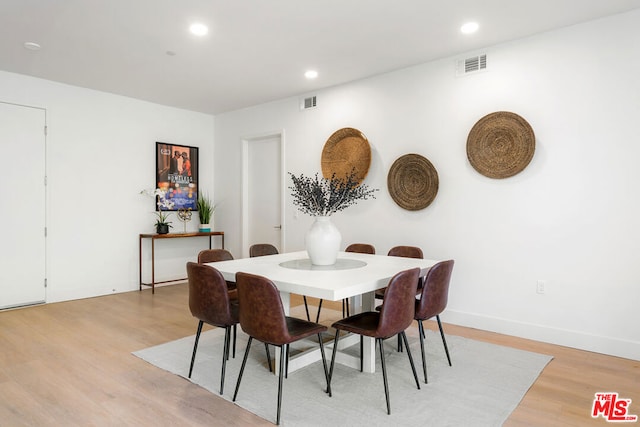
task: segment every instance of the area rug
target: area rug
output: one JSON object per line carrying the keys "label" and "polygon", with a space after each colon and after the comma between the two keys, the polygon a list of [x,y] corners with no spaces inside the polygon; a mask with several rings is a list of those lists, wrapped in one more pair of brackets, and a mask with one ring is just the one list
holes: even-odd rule
{"label": "area rug", "polygon": [[[392,414],[387,414],[379,354],[376,350],[376,373],[368,374],[336,363],[332,385],[333,396],[329,397],[324,391],[326,386],[321,362],[317,362],[289,374],[283,385],[281,425],[287,426],[499,426],[503,424],[552,357],[449,335],[447,339],[453,366],[448,365],[439,334],[428,329],[426,338],[427,351],[428,385],[423,381],[419,341],[416,331],[409,331],[409,340],[421,387],[417,389],[405,351],[398,354],[395,339],[386,340],[385,348]],[[241,407],[275,424],[276,417],[278,377],[268,371],[264,345],[254,340],[236,402]],[[202,333],[191,381],[219,396],[222,348],[224,337],[223,330],[213,329]],[[194,335],[174,341],[135,352],[136,356],[160,368],[187,379]],[[228,360],[223,398],[231,402],[247,340],[247,336],[238,329],[237,356]],[[346,350],[357,356],[358,349],[356,345]],[[327,353],[328,364],[332,353],[329,349]]]}

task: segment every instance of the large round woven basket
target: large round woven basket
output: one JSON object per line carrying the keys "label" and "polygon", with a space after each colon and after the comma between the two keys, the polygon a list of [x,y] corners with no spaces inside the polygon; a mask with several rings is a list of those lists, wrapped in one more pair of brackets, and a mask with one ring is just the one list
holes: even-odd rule
{"label": "large round woven basket", "polygon": [[387,177],[387,183],[389,192],[394,201],[401,207],[408,210],[414,211],[423,209],[430,205],[437,195],[439,184],[438,174],[432,163],[426,158],[417,154],[407,154],[400,157],[392,164]]}
{"label": "large round woven basket", "polygon": [[501,111],[489,114],[481,118],[472,128],[467,138],[467,156],[472,166],[481,174],[488,177],[498,179],[507,178],[515,175],[525,169],[532,159],[535,151],[535,137],[533,129],[525,119],[512,112]]}
{"label": "large round woven basket", "polygon": [[356,182],[360,183],[364,180],[368,172],[371,161],[371,151],[369,143],[365,135],[357,129],[351,128],[342,128],[333,133],[329,138],[325,144],[322,152],[321,165],[323,176],[329,179],[334,173],[336,178],[343,179],[354,170]]}

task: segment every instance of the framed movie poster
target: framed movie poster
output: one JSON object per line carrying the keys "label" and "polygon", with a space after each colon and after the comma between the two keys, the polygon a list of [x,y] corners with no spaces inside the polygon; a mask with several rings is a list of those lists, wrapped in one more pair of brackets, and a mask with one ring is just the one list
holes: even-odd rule
{"label": "framed movie poster", "polygon": [[166,198],[174,202],[172,210],[186,209],[190,208],[194,211],[197,211],[198,185],[198,147],[194,147],[160,142],[156,142],[156,178],[157,188],[166,192]]}

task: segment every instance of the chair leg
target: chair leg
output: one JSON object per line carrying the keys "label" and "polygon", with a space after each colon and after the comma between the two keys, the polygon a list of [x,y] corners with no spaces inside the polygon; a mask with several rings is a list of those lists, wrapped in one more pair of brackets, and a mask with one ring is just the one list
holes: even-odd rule
{"label": "chair leg", "polygon": [[310,321],[310,316],[306,296],[303,295],[303,299],[306,313],[307,321]]}
{"label": "chair leg", "polygon": [[427,373],[426,360],[424,346],[424,342],[425,338],[423,321],[418,319],[418,323],[420,342],[422,359],[423,369],[425,384],[428,384]]}
{"label": "chair leg", "polygon": [[[230,347],[231,345],[231,328],[229,327],[230,328],[225,328],[225,343],[224,347],[223,354],[225,357],[224,361],[228,361],[231,353]],[[228,340],[227,338],[227,333],[229,336]]]}
{"label": "chair leg", "polygon": [[325,352],[322,337],[320,333],[318,335],[320,349],[322,357],[324,373],[325,373],[325,378],[327,382],[327,392],[331,398],[332,394],[331,389],[329,381],[329,374],[327,369]]}
{"label": "chair leg", "polygon": [[289,350],[290,346],[288,345],[286,345],[286,353],[281,354],[281,356],[285,358],[285,378],[288,378],[288,374],[289,358]]}
{"label": "chair leg", "polygon": [[233,400],[235,403],[239,388],[243,374],[246,363],[250,349],[252,343],[253,337],[250,336],[248,341],[243,360],[239,374],[234,394],[232,401]]}
{"label": "chair leg", "polygon": [[444,346],[449,365],[449,366],[453,366],[451,360],[446,341],[445,336],[443,330],[442,324],[440,320],[439,315],[436,316],[436,317],[440,332]]}
{"label": "chair leg", "polygon": [[399,352],[403,352],[402,340],[400,334],[398,334],[397,337],[397,342],[398,340],[397,347],[397,351]]}
{"label": "chair leg", "polygon": [[334,340],[334,344],[331,362],[329,374],[329,381],[328,386],[330,389],[330,383],[331,383],[334,366],[336,354],[338,350],[338,343],[340,331],[336,329],[336,334]]}
{"label": "chair leg", "polygon": [[405,332],[404,331],[399,335],[401,335],[404,341],[407,352],[412,370],[413,375],[418,389],[420,389],[420,386],[415,367],[414,363]]}
{"label": "chair leg", "polygon": [[319,321],[321,309],[322,307],[323,299],[320,299],[319,301],[318,310],[315,323],[318,323]]}
{"label": "chair leg", "polygon": [[360,372],[363,372],[363,350],[364,352],[363,343],[363,337],[364,336],[360,335],[360,341],[359,339],[360,349]]}
{"label": "chair leg", "polygon": [[274,372],[273,371],[271,363],[271,360],[269,348],[267,343],[264,343],[266,352],[269,369],[270,372]]}
{"label": "chair leg", "polygon": [[277,415],[277,419],[276,424],[279,425],[280,419],[281,408],[282,394],[282,389],[283,381],[285,366],[285,358],[286,360],[285,354],[288,354],[288,344],[285,344],[280,347],[281,349],[280,369],[279,373],[278,394]]}
{"label": "chair leg", "polygon": [[229,355],[229,349],[231,338],[231,326],[227,326],[225,329],[225,340],[223,348],[222,369],[221,373],[220,394],[221,395],[223,394],[224,382],[225,377],[226,363],[228,359]]}
{"label": "chair leg", "polygon": [[343,318],[345,317],[349,317],[350,315],[349,300],[348,298],[344,298],[342,301],[342,314]]}
{"label": "chair leg", "polygon": [[376,338],[380,351],[384,385],[387,408],[388,413],[390,416],[390,405],[388,385],[387,375],[386,368],[384,353],[383,344],[383,340],[380,338]]}
{"label": "chair leg", "polygon": [[188,378],[191,378],[192,372],[194,365],[197,348],[200,336],[204,322],[203,321],[199,321],[195,340],[194,345],[191,362],[189,372]]}
{"label": "chair leg", "polygon": [[236,351],[236,347],[237,329],[237,324],[234,324],[233,327],[233,358],[235,358]]}

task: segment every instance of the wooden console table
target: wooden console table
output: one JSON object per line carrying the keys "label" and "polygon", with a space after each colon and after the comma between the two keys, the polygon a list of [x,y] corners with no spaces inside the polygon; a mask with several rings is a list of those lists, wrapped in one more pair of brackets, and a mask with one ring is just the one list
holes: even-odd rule
{"label": "wooden console table", "polygon": [[[156,282],[155,279],[155,240],[180,238],[201,237],[209,237],[209,249],[212,249],[212,236],[221,236],[221,246],[224,250],[224,232],[216,231],[210,232],[200,232],[178,233],[158,234],[154,233],[150,234],[139,234],[139,289],[141,292],[143,286],[151,286],[152,290],[152,293],[155,293],[155,284],[186,280],[186,279],[175,279]],[[151,240],[151,283],[144,283],[142,280],[143,275],[142,270],[142,253],[143,239],[147,238]]]}

